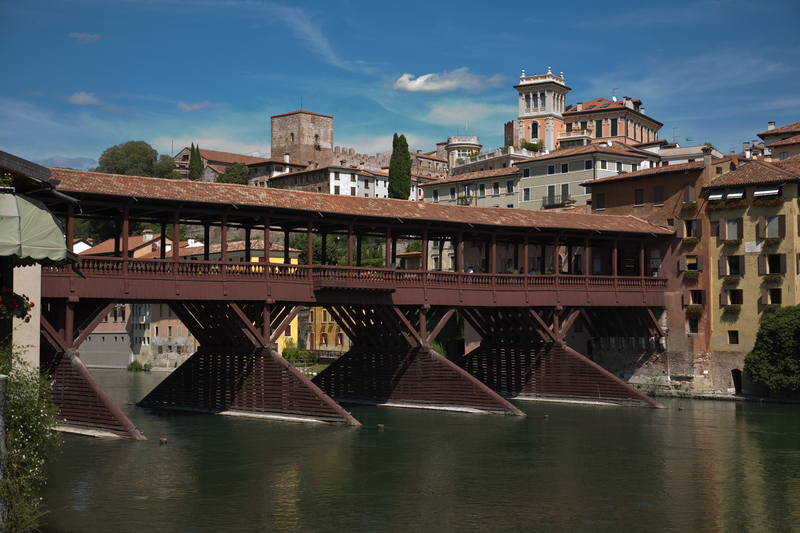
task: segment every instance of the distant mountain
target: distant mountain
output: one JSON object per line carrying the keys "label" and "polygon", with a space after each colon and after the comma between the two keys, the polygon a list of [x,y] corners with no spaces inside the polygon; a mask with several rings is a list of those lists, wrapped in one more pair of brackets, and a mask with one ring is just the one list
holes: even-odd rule
{"label": "distant mountain", "polygon": [[35,161],[36,163],[46,167],[61,168],[65,168],[79,170],[86,170],[97,166],[97,161],[91,158],[83,157],[72,158],[61,156],[54,156],[46,159]]}

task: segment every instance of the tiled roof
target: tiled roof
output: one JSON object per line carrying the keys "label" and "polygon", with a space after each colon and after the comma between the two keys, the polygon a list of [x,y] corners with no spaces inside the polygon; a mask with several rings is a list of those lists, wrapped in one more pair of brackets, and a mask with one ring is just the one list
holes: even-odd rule
{"label": "tiled roof", "polygon": [[515,163],[517,165],[536,162],[544,160],[554,159],[592,153],[604,153],[614,155],[624,155],[644,158],[653,157],[657,157],[657,155],[625,144],[612,142],[612,146],[608,146],[604,143],[600,144],[593,144],[554,151],[548,154],[522,160]]}
{"label": "tiled roof", "polygon": [[764,131],[756,135],[762,139],[766,135],[788,133],[792,133],[796,132],[800,133],[800,121],[769,130]]}
{"label": "tiled roof", "polygon": [[[80,253],[79,255],[102,255],[115,252],[115,239],[109,239],[95,246]],[[133,251],[143,246],[156,243],[160,240],[162,234],[152,234],[152,238],[145,242],[143,235],[134,236],[130,236],[128,240],[128,245],[129,251]],[[166,236],[166,241],[171,242],[170,236]]]}
{"label": "tiled roof", "polygon": [[230,164],[241,163],[246,165],[266,161],[268,159],[238,154],[202,149],[199,150],[201,156],[208,161]]}
{"label": "tiled roof", "polygon": [[[183,248],[179,251],[180,256],[204,256],[205,246],[199,247]],[[228,242],[227,247],[227,252],[231,252],[244,251],[246,247],[246,240]],[[264,239],[253,239],[251,242],[251,251],[264,251]],[[221,243],[217,244],[212,244],[209,248],[209,254],[217,254],[221,252]],[[274,243],[270,243],[270,251],[284,251],[284,246]],[[290,252],[300,252],[300,250],[289,248]]]}
{"label": "tiled roof", "polygon": [[758,160],[750,160],[743,163],[737,168],[719,177],[712,181],[710,186],[703,189],[715,189],[733,187],[776,184],[788,182],[796,182],[800,181],[800,176],[789,171],[766,162]]}
{"label": "tiled roof", "polygon": [[436,222],[504,228],[556,228],[618,232],[666,234],[670,232],[635,217],[583,215],[518,209],[504,209],[464,206],[455,206],[395,199],[358,197],[311,193],[291,190],[182,180],[175,180],[108,174],[62,169],[51,169],[51,180],[58,180],[57,191],[81,196],[95,194],[127,201],[132,196],[140,200],[182,203],[187,205],[203,203],[212,208],[218,205],[220,210],[232,205],[242,208],[265,209],[269,208],[291,210],[301,213],[324,213],[388,220],[407,220],[411,222]]}
{"label": "tiled roof", "polygon": [[410,156],[416,157],[433,160],[447,163],[447,160],[436,156],[435,155],[431,155],[431,153],[421,153],[413,152],[409,154],[412,155]]}
{"label": "tiled roof", "polygon": [[640,177],[647,177],[655,175],[679,172],[684,172],[690,170],[699,170],[704,169],[704,161],[696,161],[681,164],[653,167],[632,172],[623,172],[616,175],[587,181],[579,185],[593,186],[610,182],[617,182],[627,180],[636,179]]}
{"label": "tiled roof", "polygon": [[225,173],[227,169],[227,167],[218,165],[208,165],[207,168],[210,168],[215,172],[220,175]]}
{"label": "tiled roof", "polygon": [[787,146],[800,144],[800,135],[795,135],[795,136],[773,143],[769,145],[770,148],[778,146]]}
{"label": "tiled roof", "polygon": [[[582,102],[582,111],[577,111],[577,104],[569,105],[563,113],[564,116],[573,115],[588,114],[622,110],[626,110],[633,113],[642,114],[632,108],[628,108],[623,101],[619,101],[615,102],[604,98],[598,98]],[[659,125],[663,124],[649,116],[641,114],[645,117]],[[586,108],[590,106],[595,106],[591,109]]]}
{"label": "tiled roof", "polygon": [[[159,258],[161,252],[160,248],[152,250],[150,253],[140,257],[143,259]],[[196,249],[198,248],[188,248],[189,241],[180,241],[178,247],[179,245],[179,254],[183,255],[183,249]],[[170,251],[166,251],[165,254],[166,257],[172,257],[172,251],[170,248]],[[198,249],[202,250],[202,247]]]}
{"label": "tiled roof", "polygon": [[329,118],[334,118],[331,116],[313,112],[306,110],[298,110],[281,114],[274,115],[270,118],[273,118],[287,116],[295,114],[305,114],[319,116]]}
{"label": "tiled roof", "polygon": [[800,175],[800,154],[781,161],[777,161],[772,164],[784,170]]}
{"label": "tiled roof", "polygon": [[444,184],[482,179],[504,177],[520,177],[520,170],[516,167],[509,167],[507,168],[503,168],[480,171],[471,172],[448,177],[432,183],[421,184],[420,187],[437,186]]}

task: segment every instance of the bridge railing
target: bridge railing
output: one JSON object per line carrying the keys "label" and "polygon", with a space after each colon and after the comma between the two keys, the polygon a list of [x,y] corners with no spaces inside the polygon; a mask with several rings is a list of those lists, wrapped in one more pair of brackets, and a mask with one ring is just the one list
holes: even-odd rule
{"label": "bridge railing", "polygon": [[[401,286],[432,286],[457,288],[515,290],[553,290],[557,289],[595,291],[622,290],[664,291],[668,280],[664,278],[561,274],[557,275],[495,274],[443,271],[423,271],[347,266],[279,264],[266,263],[206,261],[193,260],[176,262],[170,259],[125,259],[117,257],[84,257],[78,268],[86,276],[113,276],[153,278],[166,277],[192,279],[204,278],[263,279],[314,282],[336,282],[344,285],[377,283]],[[66,266],[42,267],[45,275],[72,275],[71,267]]]}

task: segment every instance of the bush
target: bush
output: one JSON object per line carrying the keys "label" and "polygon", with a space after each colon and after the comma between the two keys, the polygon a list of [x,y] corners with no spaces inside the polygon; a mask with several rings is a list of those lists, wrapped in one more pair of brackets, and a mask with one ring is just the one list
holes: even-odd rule
{"label": "bush", "polygon": [[447,359],[447,355],[446,351],[442,345],[438,342],[434,341],[435,342],[431,343],[430,348],[441,356]]}
{"label": "bush", "polygon": [[127,365],[127,370],[133,372],[139,372],[143,370],[143,368],[142,364],[135,360],[133,361]]}
{"label": "bush", "polygon": [[282,357],[288,361],[294,362],[301,361],[311,364],[317,364],[319,358],[317,353],[300,349],[296,347],[294,340],[290,338],[291,339],[286,339],[282,353]]}
{"label": "bush", "polygon": [[49,400],[50,382],[36,371],[28,366],[6,346],[0,349],[0,374],[8,374],[6,409],[6,440],[7,452],[3,466],[4,477],[0,485],[0,491],[6,502],[5,531],[26,532],[35,530],[38,526],[38,521],[46,512],[38,496],[39,490],[46,480],[44,469],[45,454],[60,444],[60,438],[55,430],[58,409]]}
{"label": "bush", "polygon": [[800,392],[800,306],[794,306],[777,309],[773,314],[764,317],[759,328],[753,350],[745,357],[744,370],[752,382],[765,385],[774,391],[788,390],[794,392]]}

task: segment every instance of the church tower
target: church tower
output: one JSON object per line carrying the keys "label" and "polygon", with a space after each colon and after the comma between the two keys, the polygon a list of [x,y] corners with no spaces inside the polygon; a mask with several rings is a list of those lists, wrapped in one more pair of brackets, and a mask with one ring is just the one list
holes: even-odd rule
{"label": "church tower", "polygon": [[565,124],[562,114],[565,109],[566,95],[571,89],[565,85],[565,80],[562,72],[558,75],[553,74],[549,65],[546,74],[527,76],[523,69],[519,84],[513,87],[518,90],[519,100],[519,113],[517,121],[518,132],[513,137],[533,143],[544,140],[544,148],[551,151],[558,146],[558,134],[565,131]]}

